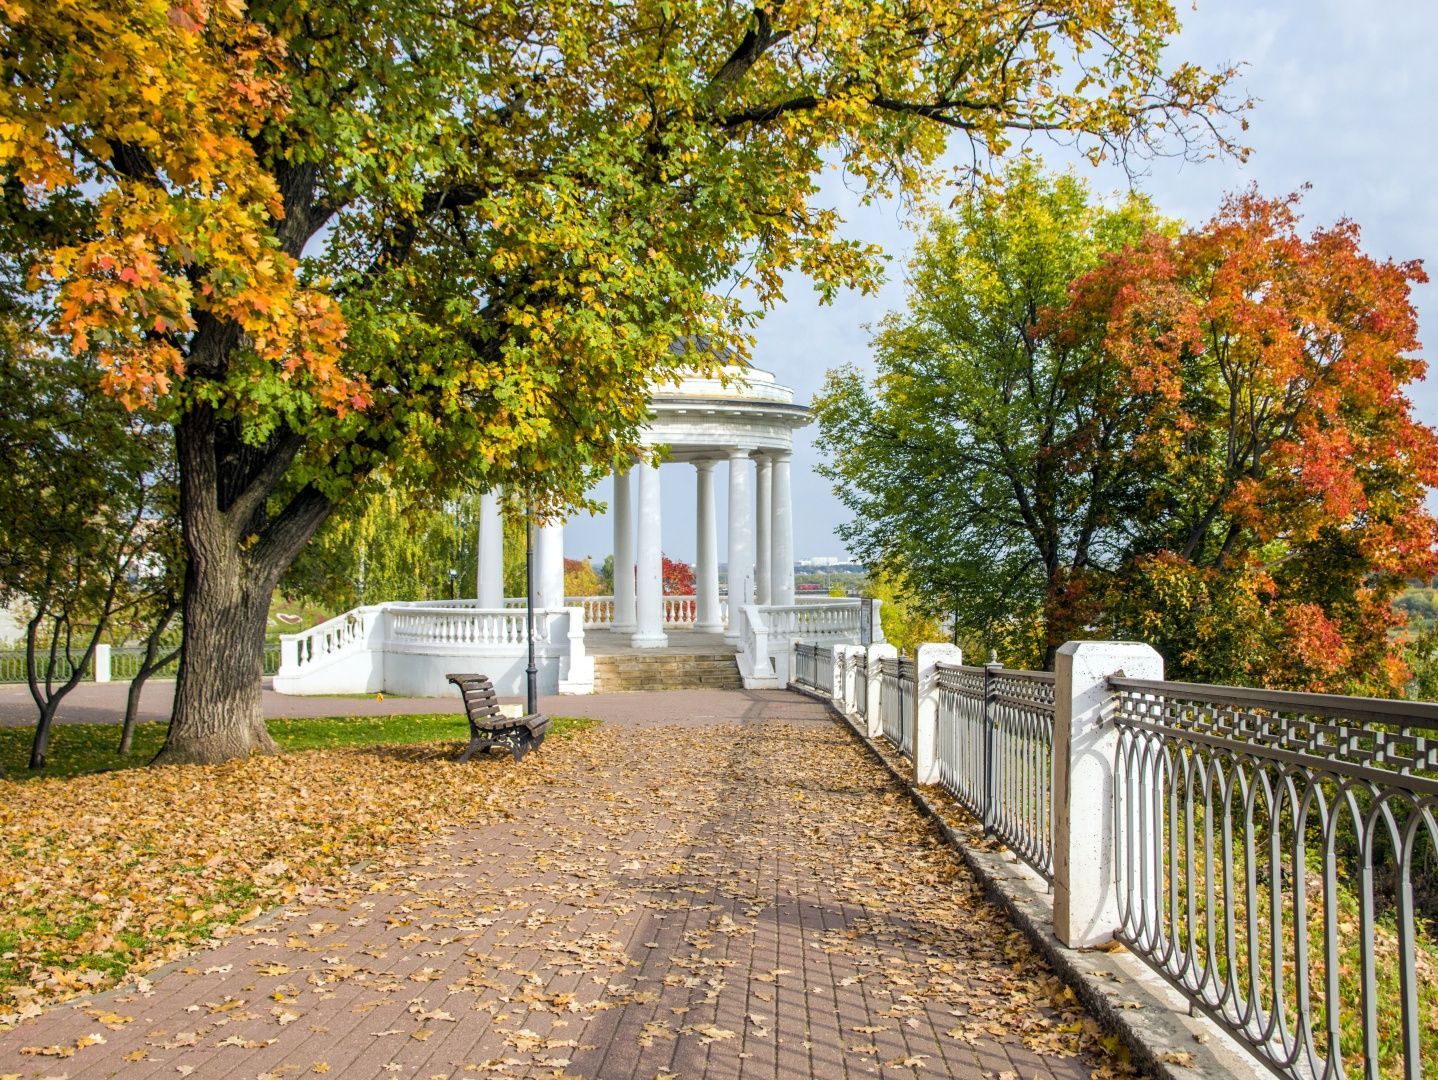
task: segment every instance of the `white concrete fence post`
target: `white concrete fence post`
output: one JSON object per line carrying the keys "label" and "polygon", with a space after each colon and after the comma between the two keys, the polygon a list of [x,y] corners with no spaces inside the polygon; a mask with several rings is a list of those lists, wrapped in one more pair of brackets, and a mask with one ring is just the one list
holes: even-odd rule
{"label": "white concrete fence post", "polygon": [[867,650],[864,646],[850,645],[843,647],[847,658],[843,696],[844,713],[849,716],[856,715],[859,673],[858,668],[858,658],[865,655]]}
{"label": "white concrete fence post", "polygon": [[926,785],[938,782],[938,726],[939,692],[937,664],[959,664],[963,661],[961,651],[957,645],[942,643],[924,643],[917,646],[915,658],[915,689],[913,697],[914,723],[914,780],[917,785]]}
{"label": "white concrete fence post", "polygon": [[107,683],[112,681],[112,662],[111,645],[102,643],[96,646],[93,659],[94,667],[94,678],[97,683]]}
{"label": "white concrete fence post", "polygon": [[881,705],[882,683],[881,660],[885,658],[896,658],[898,654],[897,648],[886,643],[878,642],[868,646],[867,655],[867,682],[866,707],[864,716],[867,733],[871,738],[877,738],[882,735],[882,712]]}
{"label": "white concrete fence post", "polygon": [[1115,766],[1118,736],[1111,718],[1115,696],[1106,683],[1111,675],[1161,681],[1164,671],[1162,657],[1152,648],[1139,642],[1068,642],[1057,651],[1053,753],[1054,931],[1060,942],[1074,949],[1109,943],[1119,924],[1117,893],[1115,826]]}
{"label": "white concrete fence post", "polygon": [[831,685],[827,689],[831,702],[843,712],[847,711],[844,706],[845,671],[847,659],[846,647],[842,645],[829,646],[832,658],[831,669]]}

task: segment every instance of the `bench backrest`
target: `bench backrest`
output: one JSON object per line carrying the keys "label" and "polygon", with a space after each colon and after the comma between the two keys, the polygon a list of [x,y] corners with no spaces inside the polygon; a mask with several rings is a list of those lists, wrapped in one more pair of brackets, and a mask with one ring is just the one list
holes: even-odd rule
{"label": "bench backrest", "polygon": [[467,715],[473,720],[494,719],[502,716],[496,693],[490,679],[486,676],[479,674],[449,674],[446,679],[460,688]]}

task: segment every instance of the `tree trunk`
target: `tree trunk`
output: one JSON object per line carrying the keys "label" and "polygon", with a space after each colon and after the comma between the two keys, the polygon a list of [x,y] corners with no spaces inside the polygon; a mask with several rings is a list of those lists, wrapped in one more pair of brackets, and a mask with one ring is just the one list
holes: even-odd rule
{"label": "tree trunk", "polygon": [[176,659],[179,655],[179,649],[174,650],[162,658],[158,655],[161,647],[161,639],[180,607],[180,600],[171,593],[147,636],[144,656],[128,689],[126,709],[118,751],[119,756],[126,756],[131,751],[143,687],[153,673]]}
{"label": "tree trunk", "polygon": [[[60,619],[51,616],[53,626],[46,668],[45,689],[41,692],[35,657],[35,640],[38,626],[44,617],[43,613],[37,613],[27,626],[27,677],[31,693],[39,711],[28,767],[34,771],[45,767],[54,720],[63,699],[82,679],[85,671],[93,661],[96,649],[108,619],[118,577],[117,571],[102,616],[98,619],[85,651],[78,663],[73,660],[69,636],[68,615]],[[70,669],[67,679],[57,689],[54,685],[55,670],[59,660],[59,644],[64,637],[64,658]]]}
{"label": "tree trunk", "polygon": [[267,512],[267,501],[303,440],[290,436],[277,447],[250,449],[204,405],[195,405],[183,415],[176,429],[181,519],[186,558],[183,600],[183,632],[174,709],[165,743],[153,764],[213,763],[278,751],[265,726],[262,703],[263,655],[270,602],[278,580],[334,507],[326,497],[306,486],[273,518]]}
{"label": "tree trunk", "polygon": [[[278,751],[265,726],[262,702],[262,671],[265,633],[272,588],[267,575],[252,576],[242,551],[226,535],[204,537],[205,559],[199,560],[187,534],[190,556],[187,568],[183,612],[183,634],[174,710],[165,743],[153,764],[212,763]],[[188,534],[195,523],[186,522]]]}
{"label": "tree trunk", "polygon": [[175,650],[162,658],[155,658],[151,649],[130,684],[127,694],[127,704],[118,751],[119,756],[127,756],[132,748],[133,740],[143,688],[148,679],[158,670],[175,660],[179,654],[179,650]]}
{"label": "tree trunk", "polygon": [[50,698],[40,709],[32,745],[28,768],[32,770],[43,769],[46,763],[54,719],[62,699],[59,694]]}

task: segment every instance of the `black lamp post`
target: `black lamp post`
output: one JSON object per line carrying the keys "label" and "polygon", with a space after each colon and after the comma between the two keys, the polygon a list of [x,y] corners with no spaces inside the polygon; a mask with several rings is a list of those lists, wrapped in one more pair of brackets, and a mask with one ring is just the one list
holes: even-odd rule
{"label": "black lamp post", "polygon": [[451,599],[457,599],[457,585],[458,571],[454,568],[450,568],[448,572],[451,589]]}
{"label": "black lamp post", "polygon": [[531,504],[530,513],[526,522],[526,545],[525,549],[527,594],[526,599],[528,657],[526,672],[527,680],[527,694],[526,715],[536,715],[538,711],[537,670],[534,639],[535,613],[535,587],[533,545],[534,529]]}

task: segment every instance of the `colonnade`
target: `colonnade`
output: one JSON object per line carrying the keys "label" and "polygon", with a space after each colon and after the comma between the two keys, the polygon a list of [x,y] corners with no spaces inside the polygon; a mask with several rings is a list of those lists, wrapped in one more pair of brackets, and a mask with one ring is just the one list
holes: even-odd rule
{"label": "colonnade", "polygon": [[[727,626],[720,605],[717,513],[714,473],[720,458],[704,458],[691,462],[696,470],[696,631],[738,636],[738,608],[749,603],[786,605],[794,603],[792,494],[789,451],[728,450],[728,522],[727,551],[729,620]],[[638,463],[629,471],[615,473],[612,512],[614,531],[614,630],[629,633],[635,648],[657,648],[667,644],[664,626],[661,529],[663,509],[658,465]],[[481,608],[502,608],[502,523],[497,496],[486,493],[481,502],[478,598]],[[563,606],[563,524],[553,524],[536,530],[536,603],[539,608]],[[631,478],[637,472],[637,530]]]}

